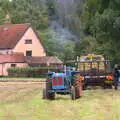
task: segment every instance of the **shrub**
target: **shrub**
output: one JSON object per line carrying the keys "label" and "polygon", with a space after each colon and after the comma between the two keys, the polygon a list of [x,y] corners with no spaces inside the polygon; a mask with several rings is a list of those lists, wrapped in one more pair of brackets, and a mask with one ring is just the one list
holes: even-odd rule
{"label": "shrub", "polygon": [[22,68],[17,67],[13,68],[10,68],[6,71],[8,71],[8,75],[14,77],[12,76],[19,77],[45,77],[47,72],[48,72],[48,68],[50,71],[58,72],[60,70],[55,69],[51,69],[46,67],[45,68],[41,67],[42,68],[32,67],[26,67]]}

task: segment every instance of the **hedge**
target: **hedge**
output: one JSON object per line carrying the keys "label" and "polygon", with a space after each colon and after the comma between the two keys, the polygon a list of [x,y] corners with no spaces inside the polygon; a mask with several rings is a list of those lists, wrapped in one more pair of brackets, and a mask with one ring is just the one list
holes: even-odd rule
{"label": "hedge", "polygon": [[60,69],[46,68],[31,67],[20,68],[18,67],[13,67],[15,68],[10,68],[6,71],[8,71],[8,76],[13,77],[45,77],[48,71],[48,70],[56,72],[59,72],[60,70]]}

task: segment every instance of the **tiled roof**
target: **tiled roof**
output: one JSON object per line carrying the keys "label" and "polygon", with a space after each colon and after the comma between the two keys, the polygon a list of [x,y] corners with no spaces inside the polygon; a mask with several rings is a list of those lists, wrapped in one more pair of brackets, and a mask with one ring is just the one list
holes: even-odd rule
{"label": "tiled roof", "polygon": [[30,64],[48,64],[46,63],[51,64],[63,64],[63,62],[59,59],[57,57],[51,56],[45,56],[41,57],[25,57],[25,61]]}
{"label": "tiled roof", "polygon": [[25,59],[24,54],[20,53],[15,53],[17,54],[10,54],[0,55],[0,63],[21,63],[25,62]]}
{"label": "tiled roof", "polygon": [[5,25],[0,25],[0,49],[10,49],[15,47],[15,46],[24,34],[26,31],[30,26],[30,24],[3,24]]}

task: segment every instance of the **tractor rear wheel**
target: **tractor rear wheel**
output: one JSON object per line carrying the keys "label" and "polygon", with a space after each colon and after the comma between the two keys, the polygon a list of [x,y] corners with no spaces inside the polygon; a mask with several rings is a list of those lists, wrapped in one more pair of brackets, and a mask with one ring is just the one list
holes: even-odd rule
{"label": "tractor rear wheel", "polygon": [[75,95],[76,91],[75,93],[75,87],[72,86],[71,89],[71,99],[74,100],[76,99],[76,93]]}
{"label": "tractor rear wheel", "polygon": [[80,78],[80,74],[76,74],[74,78],[74,82],[75,94],[75,99],[77,99],[81,97],[82,95],[83,88],[83,84]]}
{"label": "tractor rear wheel", "polygon": [[83,85],[83,90],[87,90],[87,85]]}
{"label": "tractor rear wheel", "polygon": [[76,99],[77,99],[81,97],[82,95],[82,87],[80,86],[75,86],[75,90],[76,96],[75,95]]}

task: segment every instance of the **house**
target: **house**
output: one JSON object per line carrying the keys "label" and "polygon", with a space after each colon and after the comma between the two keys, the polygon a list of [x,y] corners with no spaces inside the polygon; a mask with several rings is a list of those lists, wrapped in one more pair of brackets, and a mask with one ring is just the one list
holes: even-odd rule
{"label": "house", "polygon": [[0,54],[5,54],[20,53],[18,52],[24,53],[24,56],[46,56],[46,52],[41,41],[39,37],[35,31],[30,24],[3,24],[5,25],[0,25]]}
{"label": "house", "polygon": [[0,55],[0,76],[7,76],[8,74],[7,69],[11,67],[27,67],[28,65],[28,63],[26,63],[25,58],[23,53],[19,53],[15,54],[8,54]]}
{"label": "house", "polygon": [[28,57],[24,56],[24,54],[22,53],[15,53],[13,54],[4,54],[0,55],[0,76],[8,76],[8,74],[7,69],[13,67],[29,67],[27,66],[34,67],[39,67],[48,69],[52,69],[56,70],[64,68],[63,67],[63,62],[59,59],[57,57],[51,56],[35,57],[29,56],[30,57],[26,56]]}
{"label": "house", "polygon": [[25,61],[27,62],[29,66],[34,67],[47,67],[57,69],[63,68],[63,62],[61,60],[54,56],[45,56],[41,57],[25,57]]}
{"label": "house", "polygon": [[63,65],[62,61],[57,58],[58,57],[50,56],[46,56],[46,52],[41,40],[35,31],[30,24],[3,24],[5,25],[0,25],[0,76],[7,76],[8,74],[7,69],[11,67],[25,67],[29,66],[34,67],[52,67],[56,68],[64,66]]}

